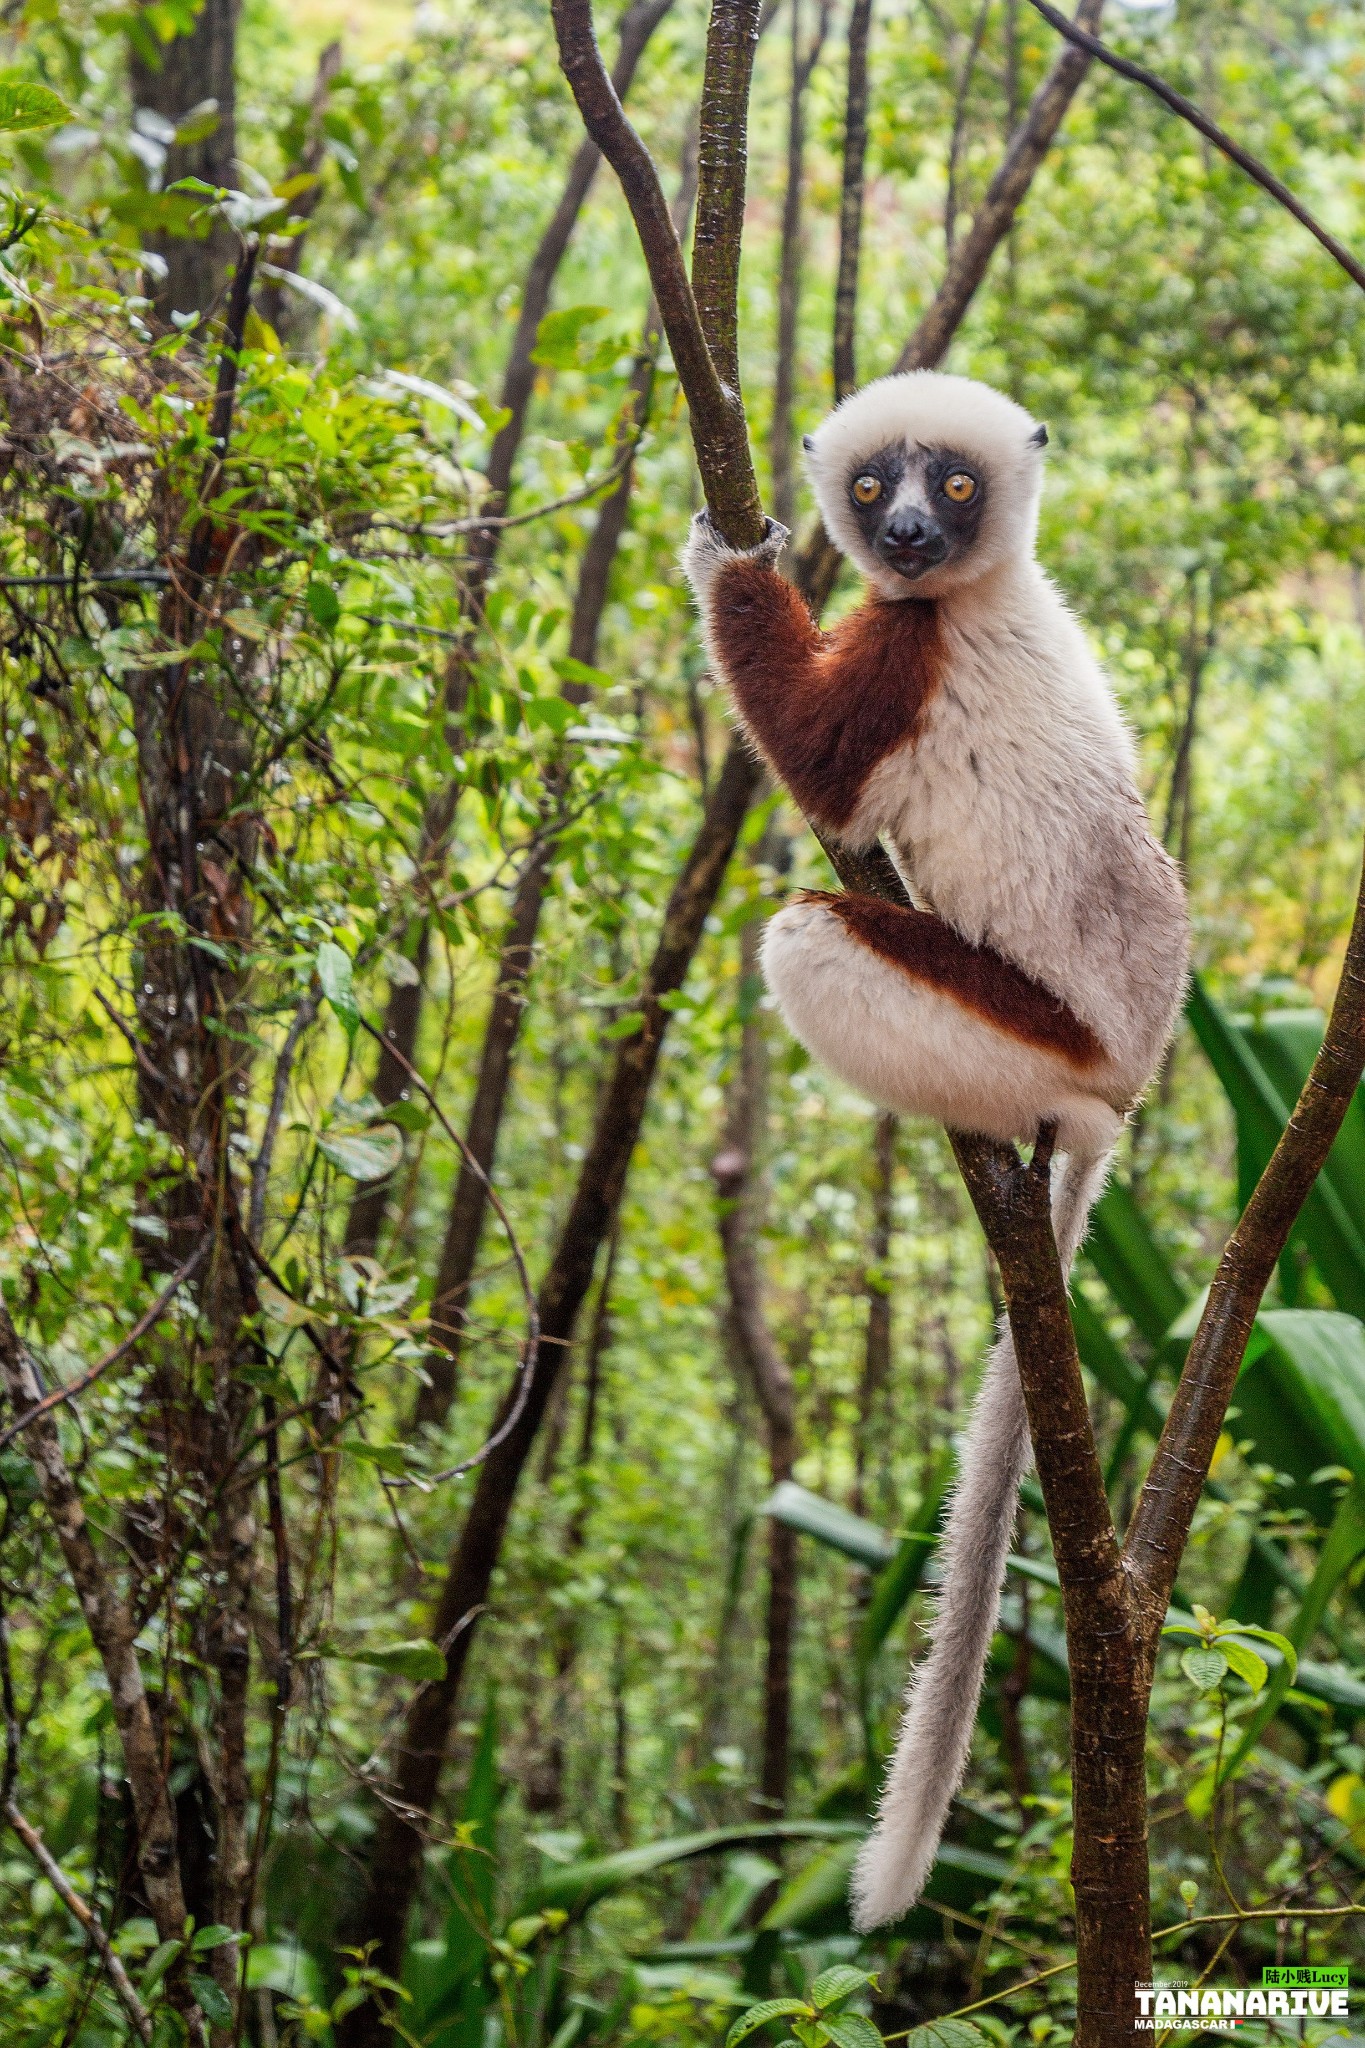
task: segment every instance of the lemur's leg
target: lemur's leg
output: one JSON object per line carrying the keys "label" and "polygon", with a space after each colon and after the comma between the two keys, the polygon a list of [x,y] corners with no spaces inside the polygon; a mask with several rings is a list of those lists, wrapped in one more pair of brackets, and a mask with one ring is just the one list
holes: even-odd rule
{"label": "lemur's leg", "polygon": [[1032,1139],[1042,1121],[1056,1121],[1060,1150],[1098,1155],[1113,1143],[1120,1121],[1105,1094],[1111,1064],[1099,1039],[1060,1001],[1000,954],[970,944],[935,916],[864,897],[809,893],[783,909],[767,926],[763,947],[764,974],[790,1028],[816,1058],[844,1080],[886,1107],[1006,1139]]}
{"label": "lemur's leg", "polygon": [[871,776],[882,760],[917,737],[925,707],[939,685],[942,663],[936,607],[930,602],[871,602],[850,615],[828,636],[819,630],[799,593],[775,571],[787,531],[771,523],[761,546],[747,553],[729,549],[704,512],[696,516],[682,560],[701,610],[710,658],[729,686],[738,713],[755,744],[815,823],[865,841],[876,836],[880,821],[858,808]]}

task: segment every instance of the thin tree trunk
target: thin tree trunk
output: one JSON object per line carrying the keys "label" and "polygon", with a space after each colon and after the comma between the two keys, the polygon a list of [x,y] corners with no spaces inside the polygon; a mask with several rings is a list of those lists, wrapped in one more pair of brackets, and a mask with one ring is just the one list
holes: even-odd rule
{"label": "thin tree trunk", "polygon": [[878,1408],[889,1383],[891,1367],[891,1290],[888,1266],[892,1238],[895,1156],[898,1122],[894,1112],[883,1112],[876,1121],[873,1154],[873,1220],[866,1284],[868,1304],[863,1363],[858,1390],[854,1445],[854,1478],[851,1506],[858,1515],[865,1513],[865,1489],[868,1446],[876,1432]]}
{"label": "thin tree trunk", "polygon": [[[793,1476],[798,1447],[795,1384],[791,1370],[774,1339],[765,1314],[758,1240],[763,1217],[761,1158],[767,1122],[767,1059],[762,1013],[753,999],[758,973],[758,922],[747,924],[741,939],[741,1001],[745,1012],[737,1067],[730,1093],[723,1148],[711,1166],[719,1200],[719,1226],[728,1295],[727,1329],[731,1348],[754,1390],[764,1422],[771,1484],[775,1487]],[[785,1811],[790,1773],[791,1672],[796,1613],[797,1559],[795,1532],[775,1518],[768,1517],[768,1593],[762,1727],[760,1793],[765,1813],[777,1817]]]}
{"label": "thin tree trunk", "polygon": [[837,276],[834,305],[833,374],[835,399],[840,401],[856,388],[856,324],[867,151],[868,54],[873,0],[854,0],[848,27],[847,81]]}
{"label": "thin tree trunk", "polygon": [[[235,149],[235,61],[239,0],[205,0],[190,31],[160,45],[144,15],[130,61],[130,88],[134,105],[174,132],[194,109],[202,108],[212,131],[194,140],[169,144],[161,174],[162,189],[182,179],[195,178],[215,187],[234,188],[238,183]],[[197,223],[194,232],[175,236],[162,229],[151,234],[150,247],[166,266],[166,277],[147,280],[158,319],[168,325],[171,312],[207,314],[217,301],[240,241],[236,233],[217,212]]]}
{"label": "thin tree trunk", "polygon": [[805,95],[828,29],[828,0],[820,0],[820,12],[809,48],[802,49],[800,0],[791,0],[791,64],[785,182],[780,238],[776,364],[770,444],[773,516],[788,528],[793,524],[796,491],[794,433],[795,366],[803,254],[802,209],[805,155]]}

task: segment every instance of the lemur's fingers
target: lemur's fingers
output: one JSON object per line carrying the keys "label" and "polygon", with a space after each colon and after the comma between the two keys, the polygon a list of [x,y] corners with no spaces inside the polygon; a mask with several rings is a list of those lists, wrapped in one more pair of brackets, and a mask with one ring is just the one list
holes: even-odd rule
{"label": "lemur's fingers", "polygon": [[766,519],[764,537],[754,548],[747,550],[735,549],[724,540],[707,510],[703,509],[694,516],[688,538],[681,557],[682,567],[697,598],[704,601],[717,572],[727,561],[743,559],[757,562],[766,567],[775,566],[790,536],[789,529],[772,519]]}

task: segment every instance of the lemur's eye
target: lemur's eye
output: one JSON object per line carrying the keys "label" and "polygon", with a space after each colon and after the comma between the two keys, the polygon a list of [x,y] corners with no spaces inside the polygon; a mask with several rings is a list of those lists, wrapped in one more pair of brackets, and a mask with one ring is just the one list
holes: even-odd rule
{"label": "lemur's eye", "polygon": [[856,502],[865,506],[875,503],[882,494],[883,486],[875,476],[865,474],[858,477],[852,484],[852,494]]}
{"label": "lemur's eye", "polygon": [[975,497],[978,487],[975,479],[967,472],[953,472],[945,479],[942,487],[945,494],[951,501],[960,504],[968,503]]}

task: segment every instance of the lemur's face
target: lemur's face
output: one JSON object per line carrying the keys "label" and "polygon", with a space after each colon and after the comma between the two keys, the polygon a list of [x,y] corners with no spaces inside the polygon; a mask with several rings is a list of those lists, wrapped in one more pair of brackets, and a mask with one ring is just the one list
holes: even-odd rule
{"label": "lemur's face", "polygon": [[989,488],[982,466],[949,448],[891,442],[860,461],[847,478],[848,504],[868,548],[895,574],[911,583],[968,553],[977,538]]}

